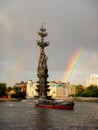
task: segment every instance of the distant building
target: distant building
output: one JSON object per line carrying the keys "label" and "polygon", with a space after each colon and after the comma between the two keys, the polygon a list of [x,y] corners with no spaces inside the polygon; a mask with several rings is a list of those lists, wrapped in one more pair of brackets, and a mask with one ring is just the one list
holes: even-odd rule
{"label": "distant building", "polygon": [[66,99],[64,98],[71,96],[69,95],[75,94],[75,88],[71,87],[72,86],[68,83],[63,83],[59,81],[60,82],[57,82],[53,81],[49,83],[50,85],[49,89],[50,89],[49,93],[48,94],[50,97],[51,95],[53,99]]}
{"label": "distant building", "polygon": [[98,87],[98,75],[94,74],[90,75],[87,79],[87,86],[89,86],[93,84],[93,85],[97,85]]}
{"label": "distant building", "polygon": [[[54,99],[64,99],[68,97],[73,94],[75,94],[75,88],[70,85],[70,83],[63,83],[59,81],[60,82],[52,81],[50,82],[49,83],[49,87],[50,91],[48,92],[48,96],[50,96]],[[32,82],[32,80],[30,80],[28,81],[26,87],[27,85],[26,90],[26,95],[27,99],[32,99],[38,96],[38,92],[36,92],[37,86],[37,82]]]}
{"label": "distant building", "polygon": [[37,89],[36,85],[37,83],[36,82],[32,82],[32,80],[30,80],[27,82],[26,95],[27,99],[32,99],[37,96],[38,96],[38,93],[36,91],[36,87]]}

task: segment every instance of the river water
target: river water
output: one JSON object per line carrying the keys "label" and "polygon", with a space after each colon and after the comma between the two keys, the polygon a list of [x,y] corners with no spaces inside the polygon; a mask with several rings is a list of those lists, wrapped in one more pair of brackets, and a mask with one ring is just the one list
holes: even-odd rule
{"label": "river water", "polygon": [[[68,110],[50,109],[40,108],[36,108],[34,103],[32,102],[0,102],[0,130],[98,130],[98,103],[88,102],[75,102],[75,105],[74,110]],[[12,104],[12,107],[9,105]]]}

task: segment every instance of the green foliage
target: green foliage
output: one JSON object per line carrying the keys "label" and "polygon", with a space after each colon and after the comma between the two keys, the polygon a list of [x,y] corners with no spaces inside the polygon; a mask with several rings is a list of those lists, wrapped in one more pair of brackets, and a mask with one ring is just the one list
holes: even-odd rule
{"label": "green foliage", "polygon": [[4,96],[5,94],[6,96],[6,89],[7,91],[6,83],[0,83],[0,97]]}
{"label": "green foliage", "polygon": [[88,97],[98,97],[98,87],[95,85],[90,85],[90,86],[86,88],[83,94],[83,96]]}
{"label": "green foliage", "polygon": [[75,97],[77,95],[71,94],[70,93],[69,97]]}
{"label": "green foliage", "polygon": [[77,85],[76,88],[76,96],[79,97],[98,97],[98,89],[97,85],[91,85],[89,86],[85,89],[84,90],[82,85]]}
{"label": "green foliage", "polygon": [[84,91],[83,86],[81,85],[77,85],[76,88],[76,96],[79,97],[77,96],[81,97]]}
{"label": "green foliage", "polygon": [[13,88],[12,87],[8,87],[7,90],[7,92],[11,91]]}
{"label": "green foliage", "polygon": [[16,87],[18,86],[14,87],[13,89],[16,93],[11,95],[12,98],[25,98],[26,97],[26,93],[24,91],[23,92],[21,87]]}

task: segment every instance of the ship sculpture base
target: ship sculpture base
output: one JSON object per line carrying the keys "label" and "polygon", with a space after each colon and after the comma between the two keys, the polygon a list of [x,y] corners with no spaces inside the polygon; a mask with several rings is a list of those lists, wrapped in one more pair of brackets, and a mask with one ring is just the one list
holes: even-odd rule
{"label": "ship sculpture base", "polygon": [[41,108],[47,108],[56,109],[60,109],[73,110],[74,108],[74,102],[73,101],[67,102],[63,101],[49,100],[39,100],[37,104],[36,103],[36,107]]}

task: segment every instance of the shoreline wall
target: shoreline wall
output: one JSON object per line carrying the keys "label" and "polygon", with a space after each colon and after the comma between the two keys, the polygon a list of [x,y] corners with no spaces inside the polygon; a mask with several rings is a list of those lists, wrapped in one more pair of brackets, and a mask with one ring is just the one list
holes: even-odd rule
{"label": "shoreline wall", "polygon": [[88,102],[98,102],[98,97],[64,97],[62,98],[56,98],[56,100],[60,100],[71,101],[75,101]]}
{"label": "shoreline wall", "polygon": [[73,100],[75,101],[79,101],[92,102],[98,102],[98,97],[73,97]]}
{"label": "shoreline wall", "polygon": [[[55,100],[59,100],[72,101],[76,101],[89,102],[98,102],[98,97],[66,97],[64,98],[58,98]],[[7,98],[0,98],[0,102],[13,101],[21,101],[22,99],[11,98],[10,100]],[[35,100],[36,100],[36,99],[35,98]]]}

